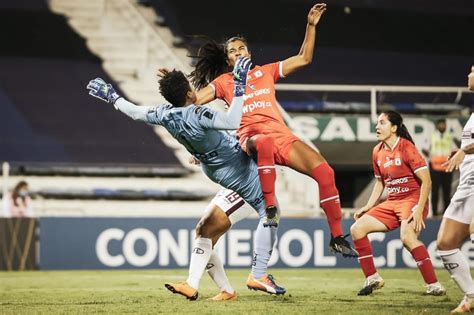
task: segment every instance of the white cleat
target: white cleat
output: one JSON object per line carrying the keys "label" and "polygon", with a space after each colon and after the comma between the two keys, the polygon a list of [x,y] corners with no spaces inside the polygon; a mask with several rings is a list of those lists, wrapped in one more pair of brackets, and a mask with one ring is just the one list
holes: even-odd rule
{"label": "white cleat", "polygon": [[377,273],[376,273],[366,278],[364,285],[364,287],[359,291],[358,295],[361,296],[370,295],[374,290],[381,289],[384,285],[384,281],[382,277]]}
{"label": "white cleat", "polygon": [[426,285],[426,294],[436,296],[442,296],[446,294],[446,289],[438,282],[435,283]]}

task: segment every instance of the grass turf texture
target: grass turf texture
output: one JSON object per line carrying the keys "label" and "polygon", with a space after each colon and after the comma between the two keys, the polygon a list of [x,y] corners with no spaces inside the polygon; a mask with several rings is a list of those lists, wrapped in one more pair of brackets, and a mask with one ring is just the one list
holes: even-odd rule
{"label": "grass turf texture", "polygon": [[385,287],[371,296],[360,297],[356,294],[361,287],[364,279],[361,271],[357,269],[271,269],[278,283],[287,289],[286,296],[272,296],[261,292],[249,291],[244,284],[249,271],[241,269],[229,269],[228,275],[239,296],[237,301],[221,302],[205,301],[219,292],[208,276],[204,275],[199,292],[199,300],[191,302],[181,296],[170,292],[163,286],[166,281],[175,282],[185,280],[187,275],[187,269],[174,270],[81,271],[27,272],[0,272],[0,314],[43,313],[47,314],[58,313],[104,313],[108,314],[127,313],[194,313],[207,314],[211,313],[260,314],[266,313],[279,314],[425,314],[446,314],[460,302],[462,295],[445,270],[437,270],[440,281],[448,288],[447,296],[436,297],[424,295],[423,281],[417,269],[381,269],[380,273],[385,280]]}

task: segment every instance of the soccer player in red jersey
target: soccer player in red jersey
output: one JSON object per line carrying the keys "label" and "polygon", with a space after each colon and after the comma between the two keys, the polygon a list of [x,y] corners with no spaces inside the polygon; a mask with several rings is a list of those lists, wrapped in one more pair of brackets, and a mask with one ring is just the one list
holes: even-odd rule
{"label": "soccer player in red jersey", "polygon": [[[372,159],[375,176],[377,180],[366,206],[358,210],[354,215],[356,221],[351,227],[351,233],[355,247],[359,254],[358,260],[366,278],[364,286],[360,291],[358,295],[369,295],[375,290],[383,287],[384,281],[377,272],[374,263],[371,244],[367,235],[374,232],[387,232],[400,227],[400,237],[405,248],[409,250],[417,264],[427,286],[426,293],[432,295],[445,295],[445,289],[438,281],[426,248],[418,238],[421,231],[425,226],[424,221],[428,213],[428,198],[431,187],[431,181],[429,171],[426,163],[416,148],[410,135],[399,113],[392,111],[388,111],[381,114],[378,118],[376,129],[377,138],[380,142],[373,150]],[[387,200],[377,205],[377,203],[385,187],[389,190]]]}
{"label": "soccer player in red jersey", "polygon": [[[274,193],[276,175],[275,164],[287,166],[316,180],[319,186],[321,206],[326,214],[331,232],[330,247],[332,251],[355,257],[357,253],[344,237],[341,222],[342,216],[338,191],[335,184],[334,172],[321,154],[303,142],[286,126],[278,107],[275,95],[275,82],[296,71],[312,62],[316,36],[316,26],[326,9],[326,4],[322,3],[313,6],[308,13],[305,37],[299,53],[282,61],[255,67],[249,71],[246,92],[244,99],[244,113],[238,133],[240,143],[244,151],[256,158],[263,193],[267,209],[267,226],[278,225],[278,218]],[[239,57],[251,57],[246,40],[242,37],[231,37],[223,46],[212,41],[203,45],[198,52],[196,68],[191,74],[192,81],[199,90],[197,94],[197,104],[205,104],[217,98],[224,100],[229,105],[232,101],[232,77],[228,69],[233,66]]]}

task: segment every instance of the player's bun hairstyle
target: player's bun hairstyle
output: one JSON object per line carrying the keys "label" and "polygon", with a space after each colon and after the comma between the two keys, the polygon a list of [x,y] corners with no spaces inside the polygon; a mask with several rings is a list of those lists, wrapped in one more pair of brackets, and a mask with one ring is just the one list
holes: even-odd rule
{"label": "player's bun hairstyle", "polygon": [[396,132],[397,136],[407,139],[409,141],[414,144],[414,142],[405,125],[403,122],[403,118],[402,117],[398,112],[389,110],[389,111],[382,112],[387,116],[387,118],[391,123],[393,125],[397,126],[397,128]]}
{"label": "player's bun hairstyle", "polygon": [[191,57],[198,59],[198,60],[195,66],[195,70],[191,72],[190,77],[192,83],[197,89],[201,89],[207,86],[212,81],[220,75],[230,71],[230,67],[227,62],[227,45],[237,40],[243,41],[246,46],[247,42],[243,36],[235,36],[228,39],[223,43],[219,43],[207,37],[200,36],[199,38],[206,42],[200,46],[196,55],[188,55]]}
{"label": "player's bun hairstyle", "polygon": [[179,107],[184,106],[186,102],[187,94],[191,89],[189,82],[183,72],[174,70],[164,76],[158,81],[159,85],[159,90],[163,97],[174,106]]}

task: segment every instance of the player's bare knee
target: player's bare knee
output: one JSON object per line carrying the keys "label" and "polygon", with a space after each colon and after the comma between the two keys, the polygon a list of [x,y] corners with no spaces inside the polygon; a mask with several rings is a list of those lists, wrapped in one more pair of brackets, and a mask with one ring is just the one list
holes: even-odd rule
{"label": "player's bare knee", "polygon": [[211,234],[209,230],[210,230],[208,220],[200,220],[196,226],[196,237],[211,238],[209,235]]}
{"label": "player's bare knee", "polygon": [[350,228],[351,237],[355,240],[360,239],[366,236],[367,234],[365,230],[361,225],[356,222]]}
{"label": "player's bare knee", "polygon": [[416,247],[420,244],[420,241],[418,239],[416,234],[412,231],[408,231],[407,229],[402,229],[400,235],[400,239],[405,247],[410,250]]}

